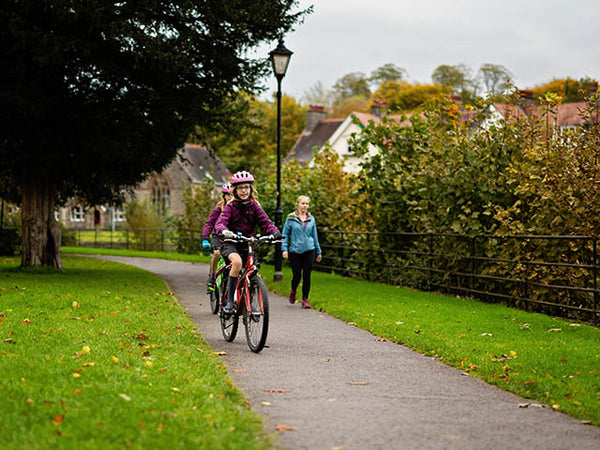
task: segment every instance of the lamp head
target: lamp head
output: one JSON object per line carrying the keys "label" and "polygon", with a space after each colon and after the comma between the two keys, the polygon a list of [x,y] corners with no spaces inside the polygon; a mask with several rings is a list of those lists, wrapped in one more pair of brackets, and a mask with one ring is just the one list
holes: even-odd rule
{"label": "lamp head", "polygon": [[269,53],[271,62],[275,76],[279,79],[284,77],[285,75],[293,52],[288,49],[284,46],[283,39],[280,39],[277,47]]}

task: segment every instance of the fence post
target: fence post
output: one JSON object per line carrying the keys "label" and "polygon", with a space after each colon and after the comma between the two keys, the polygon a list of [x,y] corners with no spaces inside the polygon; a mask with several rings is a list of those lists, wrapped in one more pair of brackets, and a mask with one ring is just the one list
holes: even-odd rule
{"label": "fence post", "polygon": [[476,247],[476,236],[471,237],[471,258],[470,256],[471,262],[470,266],[471,271],[470,282],[470,288],[472,292],[474,289],[474,282],[476,271],[476,258],[475,260],[476,253],[475,255]]}
{"label": "fence post", "polygon": [[340,232],[340,244],[338,252],[339,262],[340,268],[339,273],[343,275],[345,274],[344,267],[344,260],[343,262],[344,256],[344,236],[343,232]]}
{"label": "fence post", "polygon": [[597,263],[598,265],[597,256],[597,239],[595,236],[593,239],[593,283],[594,291],[593,295],[594,303],[594,312],[596,316],[596,320],[598,320],[598,303],[597,296],[598,298],[597,289]]}

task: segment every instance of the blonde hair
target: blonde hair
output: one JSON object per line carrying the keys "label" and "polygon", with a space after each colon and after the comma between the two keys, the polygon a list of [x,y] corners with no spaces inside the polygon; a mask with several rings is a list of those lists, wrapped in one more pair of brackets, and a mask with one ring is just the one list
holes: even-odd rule
{"label": "blonde hair", "polygon": [[306,200],[306,201],[310,202],[310,198],[309,197],[304,195],[301,195],[297,197],[296,204],[296,208],[302,200]]}

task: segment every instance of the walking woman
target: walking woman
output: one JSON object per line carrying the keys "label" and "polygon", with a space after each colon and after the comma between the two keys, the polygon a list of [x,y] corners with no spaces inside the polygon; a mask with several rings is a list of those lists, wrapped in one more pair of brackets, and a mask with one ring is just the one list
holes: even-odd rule
{"label": "walking woman", "polygon": [[302,279],[302,308],[310,308],[310,304],[308,300],[311,284],[311,273],[314,261],[320,262],[322,258],[321,248],[319,244],[316,223],[314,217],[308,213],[310,200],[308,196],[298,196],[296,203],[296,211],[288,215],[284,225],[283,232],[282,255],[284,259],[288,259],[292,268],[293,275],[291,283],[291,291],[289,297],[289,303],[294,304],[296,300],[296,292],[301,279]]}

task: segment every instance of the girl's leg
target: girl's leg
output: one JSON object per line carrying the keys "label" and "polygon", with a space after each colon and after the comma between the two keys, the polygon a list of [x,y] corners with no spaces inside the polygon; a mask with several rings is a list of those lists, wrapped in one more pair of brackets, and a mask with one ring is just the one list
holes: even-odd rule
{"label": "girl's leg", "polygon": [[300,254],[290,252],[288,256],[289,261],[291,266],[293,275],[291,283],[291,289],[294,293],[296,291],[301,279],[302,273],[302,258]]}
{"label": "girl's leg", "polygon": [[234,308],[234,299],[235,291],[242,265],[242,261],[241,256],[237,253],[230,253],[228,256],[231,266],[228,283],[228,297],[227,302],[223,310],[225,313],[229,313],[233,312]]}
{"label": "girl's leg", "polygon": [[302,265],[303,277],[302,288],[303,300],[308,300],[311,284],[311,273],[313,265],[315,258],[315,250],[311,250],[302,254]]}
{"label": "girl's leg", "polygon": [[220,259],[221,254],[219,250],[214,250],[211,260],[210,267],[210,273],[213,274],[216,272],[219,259]]}

